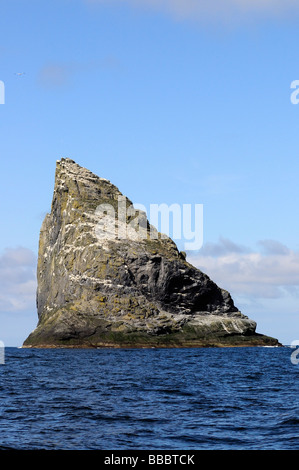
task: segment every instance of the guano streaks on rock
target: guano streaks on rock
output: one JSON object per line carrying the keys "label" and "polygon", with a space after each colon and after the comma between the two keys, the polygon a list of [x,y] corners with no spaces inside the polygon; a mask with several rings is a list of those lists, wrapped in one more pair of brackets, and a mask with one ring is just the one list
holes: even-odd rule
{"label": "guano streaks on rock", "polygon": [[[133,204],[107,179],[101,178],[69,159],[62,159],[56,162],[55,184],[50,214],[46,214],[40,233],[37,273],[38,284],[37,295],[38,325],[24,342],[24,347],[177,347],[278,345],[278,340],[256,333],[256,323],[241,313],[235,306],[230,294],[216,285],[208,276],[190,264],[171,239],[155,232],[156,236],[152,238],[153,229],[142,212],[136,214],[142,223],[143,239],[134,230],[134,219],[129,211],[125,219],[112,219],[112,213],[119,215],[119,199],[127,208]],[[111,208],[111,217],[103,212],[103,208]],[[128,226],[127,237],[114,237],[123,233]],[[105,227],[105,237],[100,237]]]}

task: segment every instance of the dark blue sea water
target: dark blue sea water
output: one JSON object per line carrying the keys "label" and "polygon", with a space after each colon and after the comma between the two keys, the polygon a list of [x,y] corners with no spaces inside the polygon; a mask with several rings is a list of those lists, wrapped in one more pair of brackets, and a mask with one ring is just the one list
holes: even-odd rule
{"label": "dark blue sea water", "polygon": [[290,357],[293,350],[287,347],[277,348],[143,349],[100,349],[88,350],[72,349],[42,350],[5,348],[5,364],[0,365],[0,448],[35,450],[40,449],[81,450],[97,449],[106,450],[161,450],[292,449],[299,449],[299,366],[291,363]]}

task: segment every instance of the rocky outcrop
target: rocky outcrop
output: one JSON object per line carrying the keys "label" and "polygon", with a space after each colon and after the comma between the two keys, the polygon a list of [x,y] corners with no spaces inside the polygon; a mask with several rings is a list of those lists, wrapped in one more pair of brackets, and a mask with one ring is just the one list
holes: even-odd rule
{"label": "rocky outcrop", "polygon": [[38,325],[25,341],[23,347],[181,347],[277,344],[278,340],[256,333],[256,323],[238,311],[229,293],[219,287],[205,274],[190,264],[171,239],[160,234],[148,222],[145,213],[133,209],[132,202],[107,180],[99,177],[69,159],[62,159],[57,162],[51,213],[46,215],[41,228],[37,273],[38,284],[37,295]]}

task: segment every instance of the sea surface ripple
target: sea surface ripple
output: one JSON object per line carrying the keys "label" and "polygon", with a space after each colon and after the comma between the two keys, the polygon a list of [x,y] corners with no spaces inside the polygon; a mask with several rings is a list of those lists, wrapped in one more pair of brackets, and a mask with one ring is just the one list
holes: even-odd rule
{"label": "sea surface ripple", "polygon": [[105,449],[166,450],[287,449],[299,449],[299,401],[298,397],[299,365],[291,364],[291,348],[252,348],[145,349],[29,349],[5,348],[5,363],[0,365],[0,449],[19,449],[26,450],[49,449],[82,450]]}

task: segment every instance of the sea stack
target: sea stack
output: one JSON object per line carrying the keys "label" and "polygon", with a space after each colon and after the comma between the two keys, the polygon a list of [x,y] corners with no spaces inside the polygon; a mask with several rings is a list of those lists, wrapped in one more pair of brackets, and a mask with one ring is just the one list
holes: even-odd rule
{"label": "sea stack", "polygon": [[132,202],[126,197],[109,180],[97,176],[68,158],[62,159],[56,163],[55,183],[51,213],[46,215],[41,228],[39,246],[37,273],[37,299],[38,321],[37,327],[24,342],[23,347],[86,347],[186,347],[279,345],[276,339],[256,333],[256,323],[240,312],[227,291],[219,287],[204,273],[189,263],[170,238],[160,234],[149,223],[144,212],[134,211]]}

